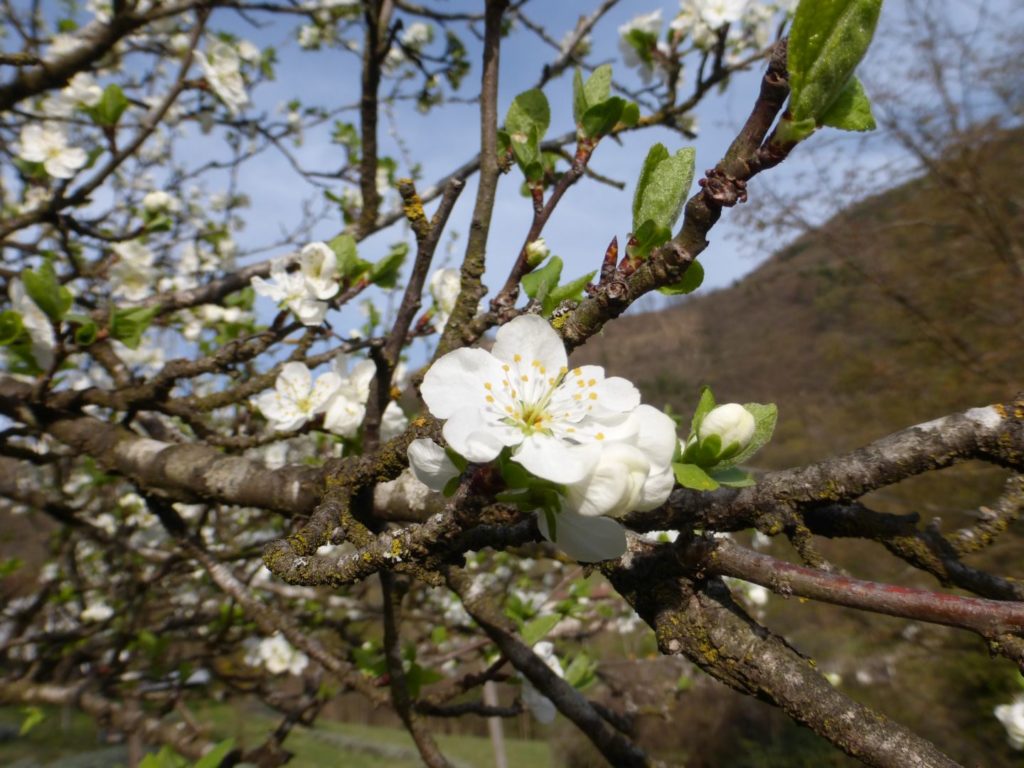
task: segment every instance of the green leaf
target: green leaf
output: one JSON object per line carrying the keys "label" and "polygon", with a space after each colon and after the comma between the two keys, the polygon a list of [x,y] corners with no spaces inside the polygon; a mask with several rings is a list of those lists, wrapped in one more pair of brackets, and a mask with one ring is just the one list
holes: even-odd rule
{"label": "green leaf", "polygon": [[586,104],[589,107],[599,104],[609,99],[612,75],[612,68],[611,64],[605,64],[596,68],[588,78],[583,88]]}
{"label": "green leaf", "polygon": [[658,289],[660,293],[667,295],[682,295],[690,293],[699,288],[703,281],[705,274],[702,265],[697,261],[693,261],[687,269],[682,279],[678,282]]}
{"label": "green leaf", "polygon": [[550,123],[550,108],[546,97],[541,89],[531,89],[516,96],[511,105],[507,114],[504,128],[510,135],[519,134],[528,134],[531,128],[536,128],[538,142],[543,137]]}
{"label": "green leaf", "polygon": [[597,662],[585,652],[582,651],[576,655],[565,670],[564,679],[576,689],[583,690],[597,681]]}
{"label": "green leaf", "polygon": [[640,118],[639,106],[634,102],[626,102],[620,120],[624,124],[631,127],[636,126]]}
{"label": "green leaf", "polygon": [[596,274],[595,270],[576,279],[562,285],[553,286],[543,301],[544,314],[548,315],[562,302],[566,300],[580,301],[584,290]]}
{"label": "green leaf", "polygon": [[681,211],[693,180],[695,157],[695,150],[691,147],[682,148],[670,157],[664,145],[656,144],[649,152],[642,169],[634,198],[633,211],[634,232],[638,231],[646,221],[651,220],[659,227],[671,230]]}
{"label": "green leaf", "polygon": [[581,132],[583,136],[590,138],[598,138],[608,133],[620,120],[626,105],[625,99],[617,97],[612,97],[598,104],[588,107],[581,120]]}
{"label": "green leaf", "polygon": [[21,278],[27,294],[35,303],[51,320],[59,322],[70,308],[73,300],[70,290],[60,284],[51,262],[46,259],[38,270],[23,269],[21,273]]}
{"label": "green leaf", "polygon": [[160,304],[150,307],[141,307],[122,310],[113,310],[111,316],[110,333],[113,338],[119,340],[131,349],[137,349],[141,341],[142,336],[160,310]]}
{"label": "green leaf", "polygon": [[234,748],[234,739],[230,738],[220,742],[211,750],[204,755],[194,764],[194,768],[219,768],[223,760]]}
{"label": "green leaf", "polygon": [[715,408],[716,404],[714,396],[710,387],[704,386],[701,390],[701,394],[691,422],[691,435],[696,435],[701,423],[706,415]]}
{"label": "green leaf", "polygon": [[543,639],[563,618],[561,614],[556,613],[541,616],[525,623],[522,628],[521,633],[521,639],[526,645],[531,646]]}
{"label": "green leaf", "polygon": [[540,146],[538,130],[536,126],[531,126],[524,132],[510,135],[511,145],[516,161],[529,181],[539,180],[543,175],[543,161]]}
{"label": "green leaf", "polygon": [[582,119],[583,114],[586,110],[588,106],[584,82],[582,78],[581,70],[577,67],[574,72],[573,83],[573,113],[574,121],[578,126]]}
{"label": "green leaf", "polygon": [[541,301],[557,286],[563,267],[563,261],[557,256],[551,256],[548,262],[542,267],[524,275],[521,281],[525,292],[529,298]]}
{"label": "green leaf", "polygon": [[870,131],[876,129],[876,124],[872,114],[870,102],[859,79],[853,77],[848,82],[846,86],[834,102],[822,116],[820,121],[823,125],[847,131]]}
{"label": "green leaf", "polygon": [[787,57],[791,94],[789,110],[795,121],[814,119],[819,122],[843,91],[870,45],[881,10],[882,0],[800,0],[790,32]]}
{"label": "green leaf", "polygon": [[777,408],[776,404],[744,403],[743,407],[749,411],[755,418],[755,431],[750,443],[738,454],[719,464],[720,467],[736,466],[741,464],[751,457],[769,441],[774,431],[777,421]]}
{"label": "green leaf", "polygon": [[6,310],[0,313],[0,346],[6,346],[15,342],[21,334],[23,327],[22,319],[20,314],[13,310]]}
{"label": "green leaf", "polygon": [[410,694],[414,699],[419,697],[420,691],[422,687],[438,681],[444,678],[443,675],[434,670],[426,668],[417,663],[413,663],[410,668],[406,671],[406,681]]}
{"label": "green leaf", "polygon": [[329,241],[328,245],[338,258],[338,266],[339,272],[344,279],[351,283],[364,273],[371,269],[371,263],[358,257],[355,239],[351,235],[342,234]]}
{"label": "green leaf", "polygon": [[21,709],[21,713],[25,716],[19,730],[19,736],[25,736],[45,719],[45,714],[42,709],[36,706],[26,706]]}
{"label": "green leaf", "polygon": [[390,252],[371,267],[369,278],[371,282],[383,288],[392,289],[397,286],[401,268],[409,251],[409,245],[405,242],[392,245]]}
{"label": "green leaf", "polygon": [[99,102],[87,110],[96,124],[105,127],[111,127],[116,125],[122,115],[129,105],[129,101],[118,84],[109,84],[104,90]]}
{"label": "green leaf", "polygon": [[711,491],[718,488],[719,484],[700,467],[693,464],[685,464],[674,463],[672,466],[675,477],[678,483],[684,487],[695,490],[706,491]]}
{"label": "green leaf", "polygon": [[751,474],[736,467],[716,468],[708,473],[715,481],[724,486],[738,488],[746,487],[755,485],[755,480]]}

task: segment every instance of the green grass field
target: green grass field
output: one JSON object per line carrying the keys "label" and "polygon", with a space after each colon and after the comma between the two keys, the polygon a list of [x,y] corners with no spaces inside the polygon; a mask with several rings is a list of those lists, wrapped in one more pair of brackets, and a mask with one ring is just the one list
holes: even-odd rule
{"label": "green grass field", "polygon": [[[422,764],[408,735],[401,729],[320,721],[315,729],[295,728],[284,745],[296,755],[288,765],[297,768],[317,768],[324,766],[354,768],[416,768]],[[0,733],[14,737],[0,740],[0,765],[27,768],[57,764],[61,768],[101,766],[115,768],[110,761],[113,753],[98,742],[95,724],[87,717],[74,712],[63,719],[58,709],[46,710],[47,718],[23,737],[14,736],[24,717],[17,708],[0,708]],[[270,716],[248,709],[234,709],[220,705],[204,708],[198,712],[200,719],[209,724],[215,736],[221,738],[231,737],[249,746],[257,744],[261,734],[267,733],[274,721]],[[446,755],[457,767],[468,768],[495,764],[490,740],[478,737],[440,735],[437,740]],[[521,768],[547,768],[553,765],[548,745],[543,742],[505,738],[509,766]]]}

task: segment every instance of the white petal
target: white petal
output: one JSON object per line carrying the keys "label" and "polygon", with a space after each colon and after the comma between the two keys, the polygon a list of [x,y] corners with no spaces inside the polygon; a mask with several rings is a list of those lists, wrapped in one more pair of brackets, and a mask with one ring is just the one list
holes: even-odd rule
{"label": "white petal", "polygon": [[492,382],[492,386],[501,381],[503,376],[500,364],[491,354],[481,349],[461,348],[445,355],[433,364],[426,374],[421,389],[421,395],[431,414],[440,419],[449,419],[457,412],[470,408],[479,408],[484,404],[487,393],[484,387],[485,382]]}
{"label": "white petal", "polygon": [[662,468],[670,465],[678,441],[675,422],[661,411],[649,405],[639,405],[631,417],[637,427],[635,443],[639,449],[643,451],[654,468]]}
{"label": "white petal", "polygon": [[567,490],[567,503],[572,511],[587,516],[607,515],[617,517],[627,513],[632,510],[641,498],[643,486],[648,477],[650,465],[643,453],[635,446],[619,443],[614,443],[603,446],[600,457],[590,474],[582,481],[571,485]]}
{"label": "white petal", "polygon": [[278,392],[284,397],[293,400],[298,400],[308,396],[312,387],[312,376],[307,366],[300,362],[294,362],[285,363],[276,380],[275,386]]}
{"label": "white petal", "polygon": [[339,390],[330,401],[326,408],[324,427],[329,431],[344,437],[351,437],[356,434],[363,420],[365,413],[365,404],[345,396],[344,390]]}
{"label": "white petal", "polygon": [[532,474],[555,483],[564,484],[576,483],[584,479],[598,460],[601,448],[593,444],[581,445],[572,445],[544,434],[536,433],[525,439],[513,455],[513,459],[519,463]]}
{"label": "white petal", "polygon": [[645,511],[657,508],[667,501],[675,485],[675,478],[670,464],[659,471],[652,470],[643,486],[640,498],[634,506],[634,511]]}
{"label": "white petal", "polygon": [[556,516],[556,539],[551,537],[548,527],[546,517],[543,513],[538,513],[538,526],[543,536],[554,543],[570,557],[580,562],[597,562],[621,557],[626,552],[626,540],[625,529],[614,520],[604,517],[585,517],[564,510]]}
{"label": "white petal", "polygon": [[318,377],[313,386],[309,398],[311,402],[311,409],[314,414],[319,413],[326,410],[328,402],[339,388],[341,384],[341,379],[333,372],[328,372]]}
{"label": "white petal", "polygon": [[452,478],[459,475],[459,471],[448,457],[445,451],[441,446],[429,439],[422,438],[412,441],[409,445],[407,451],[411,469],[415,477],[422,483],[435,491],[441,491]]}
{"label": "white petal", "polygon": [[557,710],[553,702],[538,691],[528,680],[523,680],[522,695],[523,702],[533,716],[539,723],[547,725],[552,723],[555,719],[557,714]]}
{"label": "white petal", "polygon": [[408,425],[408,419],[399,405],[395,402],[391,400],[386,407],[382,417],[380,428],[380,435],[381,439],[386,441],[391,439],[402,433]]}
{"label": "white petal", "polygon": [[597,402],[606,409],[620,412],[631,411],[640,404],[640,392],[630,381],[620,377],[609,377],[599,381],[593,389],[598,395]]}
{"label": "white petal", "polygon": [[498,329],[492,352],[493,356],[507,363],[518,362],[516,355],[519,355],[523,363],[529,365],[536,361],[554,375],[567,365],[567,357],[563,343],[558,334],[547,321],[537,315],[521,315]]}
{"label": "white petal", "polygon": [[469,407],[456,413],[446,421],[442,431],[447,442],[456,452],[471,462],[482,463],[494,460],[506,445],[514,444],[518,440],[517,431],[489,424],[481,418],[481,412],[475,408]]}

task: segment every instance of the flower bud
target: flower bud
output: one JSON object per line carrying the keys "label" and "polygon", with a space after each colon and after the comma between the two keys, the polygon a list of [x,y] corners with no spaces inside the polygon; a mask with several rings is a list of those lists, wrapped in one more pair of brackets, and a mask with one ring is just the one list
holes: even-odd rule
{"label": "flower bud", "polygon": [[550,250],[547,246],[543,237],[529,242],[526,247],[527,263],[531,269],[535,268],[541,264],[550,254]]}
{"label": "flower bud", "polygon": [[738,453],[748,446],[754,435],[756,425],[754,417],[748,410],[738,403],[730,403],[713,408],[703,419],[698,429],[698,438],[702,442],[713,436],[717,436],[721,442],[720,457],[725,458]]}

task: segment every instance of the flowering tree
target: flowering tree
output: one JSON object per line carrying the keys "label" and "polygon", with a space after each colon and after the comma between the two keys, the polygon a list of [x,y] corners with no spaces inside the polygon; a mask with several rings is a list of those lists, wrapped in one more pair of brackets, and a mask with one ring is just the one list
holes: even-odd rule
{"label": "flowering tree", "polygon": [[[652,765],[627,713],[587,696],[601,663],[581,640],[643,621],[665,656],[684,659],[736,691],[765,700],[869,766],[955,766],[935,745],[848,697],[782,637],[758,622],[755,603],[769,591],[958,628],[980,635],[994,653],[1024,663],[1024,595],[1018,582],[966,566],[960,559],[1003,531],[1022,505],[1017,479],[975,528],[946,533],[866,508],[862,495],[912,476],[973,458],[1018,471],[1024,468],[1024,403],[984,405],[887,436],[858,451],[790,470],[755,474],[744,467],[771,436],[777,414],[770,403],[717,404],[709,388],[682,421],[643,402],[635,385],[587,363],[585,342],[647,293],[689,294],[702,283],[701,257],[722,212],[746,200],[748,183],[825,130],[871,130],[870,101],[854,73],[873,36],[881,0],[802,0],[801,4],[685,0],[673,20],[643,14],[618,30],[625,67],[644,85],[621,84],[609,64],[592,65],[589,37],[617,0],[602,0],[558,43],[517,1],[487,0],[466,10],[401,1],[91,0],[84,10],[2,8],[11,51],[0,56],[3,280],[0,473],[2,504],[56,522],[45,567],[4,563],[21,584],[0,615],[0,701],[25,705],[73,704],[141,742],[162,743],[206,765],[287,763],[283,741],[296,724],[312,724],[329,701],[344,691],[393,708],[428,766],[448,765],[426,718],[512,717],[527,709],[544,723],[562,714],[614,765]],[[545,227],[575,187],[602,181],[589,164],[615,138],[660,125],[694,138],[693,110],[713,89],[747,68],[763,74],[744,126],[691,195],[696,151],[655,144],[637,164],[629,239],[594,259],[594,272],[563,281],[563,263],[543,242]],[[302,49],[339,49],[360,61],[360,98],[351,124],[344,106],[288,103],[283,120],[255,111],[250,99],[275,76],[276,53],[237,34],[244,22],[287,28]],[[403,99],[431,111],[469,89],[478,105],[479,143],[451,173],[425,187],[413,163],[382,156],[380,118]],[[247,205],[238,174],[268,153],[279,153],[345,223],[326,240],[312,239],[324,216],[314,210],[279,240],[240,251],[235,239]],[[856,579],[835,571],[816,551],[813,536],[866,538],[967,596]],[[187,707],[213,697],[258,697],[282,714],[261,744],[213,744]],[[511,24],[551,45],[536,86],[499,105],[500,52]],[[533,217],[517,251],[488,237],[501,181],[521,185]],[[477,188],[460,267],[437,269],[435,260],[448,220],[471,176]],[[309,169],[292,152],[305,134],[327,129],[344,160]],[[799,566],[740,545],[726,534],[751,529],[792,542]],[[358,334],[339,334],[339,310],[364,298],[368,322]],[[550,138],[551,98],[571,102],[574,126]],[[405,225],[379,260],[365,258],[370,236]],[[1020,746],[1020,704],[996,712]],[[227,192],[207,193],[207,179],[227,179]],[[612,589],[586,594],[591,573]],[[488,301],[484,269],[499,280]]]}

